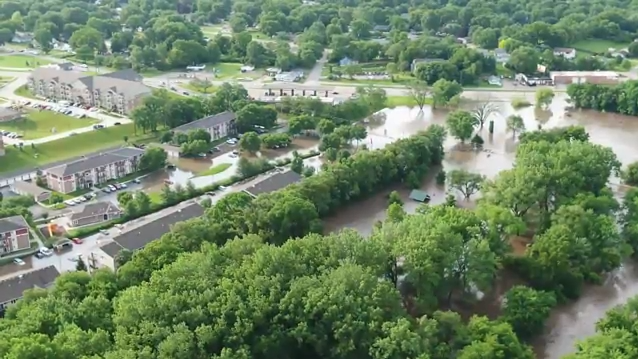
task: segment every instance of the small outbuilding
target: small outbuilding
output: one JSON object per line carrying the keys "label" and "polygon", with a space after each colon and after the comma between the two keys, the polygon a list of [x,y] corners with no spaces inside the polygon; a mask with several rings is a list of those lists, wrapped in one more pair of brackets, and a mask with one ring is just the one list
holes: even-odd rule
{"label": "small outbuilding", "polygon": [[419,202],[427,202],[431,200],[430,196],[424,191],[418,190],[414,190],[410,193],[409,198],[412,200]]}

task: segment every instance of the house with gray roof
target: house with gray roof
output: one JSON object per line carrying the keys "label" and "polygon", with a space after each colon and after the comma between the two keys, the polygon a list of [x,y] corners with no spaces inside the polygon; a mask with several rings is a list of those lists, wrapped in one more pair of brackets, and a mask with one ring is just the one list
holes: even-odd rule
{"label": "house with gray roof", "polygon": [[11,217],[0,218],[0,256],[10,253],[31,248],[30,247],[30,234],[29,225],[23,216],[11,216]]}
{"label": "house with gray roof", "polygon": [[180,126],[173,129],[174,132],[179,133],[186,133],[198,129],[202,129],[209,132],[213,141],[222,138],[235,134],[236,130],[235,126],[236,116],[233,112],[226,111],[218,114],[208,116],[198,120]]}
{"label": "house with gray roof", "polygon": [[71,213],[69,216],[69,222],[72,227],[76,227],[97,224],[110,221],[122,217],[122,212],[116,205],[109,201],[105,202],[100,202],[90,203],[84,206],[81,211]]}
{"label": "house with gray roof", "polygon": [[[122,250],[135,251],[141,249],[153,241],[170,232],[173,225],[180,222],[203,216],[205,211],[204,207],[197,203],[192,203],[185,206],[173,208],[165,215],[143,224],[129,229],[116,236],[110,241],[100,246],[98,252],[93,257],[100,262],[97,266],[106,266],[116,270],[115,259]],[[144,221],[149,217],[146,217],[135,221],[140,222]]]}
{"label": "house with gray roof", "polygon": [[124,177],[137,171],[140,159],[144,153],[144,150],[132,147],[126,147],[84,158],[61,165],[49,168],[44,170],[45,177],[49,188],[55,191],[63,193],[71,193],[83,189],[88,189],[98,185],[103,184],[110,180],[115,180]]}
{"label": "house with gray roof", "polygon": [[60,274],[54,265],[52,265],[47,267],[16,276],[2,281],[0,281],[0,317],[3,317],[5,311],[10,305],[15,304],[18,300],[22,298],[25,291],[38,288],[46,289],[52,287],[54,284],[56,279]]}
{"label": "house with gray roof", "polygon": [[52,192],[39,186],[31,181],[14,181],[10,186],[11,191],[19,195],[30,196],[34,198],[36,202],[40,202],[39,203],[47,201],[51,196]]}
{"label": "house with gray roof", "polygon": [[74,71],[72,67],[52,66],[54,67],[41,67],[34,70],[28,78],[27,86],[32,93],[43,97],[74,102],[93,107],[99,107],[115,113],[128,114],[142,102],[145,97],[151,94],[151,89],[143,84],[141,76],[131,69],[126,69],[110,73],[91,76],[87,76],[84,72]]}

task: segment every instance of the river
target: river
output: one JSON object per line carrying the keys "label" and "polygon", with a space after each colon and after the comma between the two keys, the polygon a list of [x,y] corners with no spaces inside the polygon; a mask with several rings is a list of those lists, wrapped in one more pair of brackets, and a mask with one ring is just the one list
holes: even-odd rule
{"label": "river", "polygon": [[[505,119],[514,113],[523,117],[527,130],[535,130],[540,125],[545,128],[579,125],[584,126],[590,135],[591,142],[612,148],[622,163],[626,165],[638,159],[638,144],[635,140],[635,135],[638,131],[638,118],[587,111],[567,111],[566,95],[558,94],[547,111],[539,111],[532,107],[516,110],[507,102],[494,102],[500,110],[490,118],[496,122],[494,134],[490,135],[486,127],[478,133],[485,139],[484,152],[459,151],[457,140],[449,137],[445,144],[447,154],[443,164],[445,170],[461,168],[493,177],[503,170],[511,167],[515,157],[516,143],[511,134],[506,131]],[[633,263],[629,263],[608,276],[603,285],[586,287],[580,300],[560,306],[554,310],[547,324],[545,333],[532,344],[539,359],[559,359],[572,352],[577,341],[592,335],[595,331],[595,323],[611,308],[638,294],[638,267]],[[416,108],[399,107],[385,110],[370,120],[368,124],[369,137],[364,141],[369,147],[378,148],[397,139],[409,136],[434,124],[444,124],[448,112],[444,110],[432,110],[429,106],[420,111]],[[419,205],[408,199],[408,190],[398,186],[347,207],[325,221],[326,231],[335,231],[345,228],[353,228],[368,236],[377,221],[384,219],[388,192],[398,190],[405,202],[406,211],[414,212]],[[443,203],[446,192],[444,187],[436,185],[432,174],[424,180],[422,188],[432,195],[432,203]],[[612,178],[612,188],[618,197],[622,196],[623,188]],[[497,294],[489,307],[498,308],[501,297]],[[514,282],[499,286],[499,293],[505,292]],[[473,203],[460,200],[459,204],[472,207]]]}

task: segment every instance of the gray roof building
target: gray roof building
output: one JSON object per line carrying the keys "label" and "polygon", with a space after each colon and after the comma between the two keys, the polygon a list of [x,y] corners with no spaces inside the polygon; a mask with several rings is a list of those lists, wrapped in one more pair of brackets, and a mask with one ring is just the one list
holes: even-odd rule
{"label": "gray roof building", "polygon": [[192,130],[201,129],[209,129],[217,126],[221,124],[230,122],[236,120],[236,115],[232,112],[226,111],[221,113],[205,117],[201,119],[180,126],[173,129],[173,131],[178,132],[187,132]]}
{"label": "gray roof building", "polygon": [[82,219],[87,217],[100,216],[105,214],[114,213],[119,213],[120,209],[116,205],[111,202],[97,202],[85,205],[81,212],[73,213],[70,217],[71,220],[77,220]]}
{"label": "gray roof building", "polygon": [[94,168],[104,166],[116,162],[128,159],[143,154],[145,150],[131,147],[127,147],[85,158],[62,165],[49,168],[44,171],[59,176],[66,176],[81,172],[90,170]]}
{"label": "gray roof building", "polygon": [[170,214],[128,231],[113,238],[113,242],[100,247],[105,253],[114,258],[121,250],[126,249],[132,251],[137,250],[142,248],[154,240],[158,239],[163,235],[169,232],[174,224],[198,217],[202,216],[205,210],[200,204],[194,203],[170,213]]}
{"label": "gray roof building", "polygon": [[301,181],[303,177],[299,174],[293,171],[286,171],[288,172],[279,173],[275,175],[265,179],[250,187],[244,190],[249,194],[254,197],[259,196],[257,195],[273,192],[283,188],[291,184]]}
{"label": "gray roof building", "polygon": [[0,309],[4,303],[11,303],[21,298],[26,290],[37,288],[49,288],[55,281],[55,280],[60,274],[54,265],[47,267],[14,277],[0,282]]}
{"label": "gray roof building", "polygon": [[12,232],[13,231],[30,227],[24,218],[25,217],[19,216],[13,216],[0,219],[0,233]]}
{"label": "gray roof building", "polygon": [[15,120],[20,118],[23,117],[23,113],[20,111],[18,111],[8,107],[0,107],[0,122],[7,122]]}

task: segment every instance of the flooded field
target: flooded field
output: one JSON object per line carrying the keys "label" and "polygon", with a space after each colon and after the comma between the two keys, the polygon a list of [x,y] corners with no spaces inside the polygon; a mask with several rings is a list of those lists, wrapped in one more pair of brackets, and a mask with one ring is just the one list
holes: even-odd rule
{"label": "flooded field", "polygon": [[[638,159],[638,143],[634,139],[638,129],[638,118],[585,111],[568,111],[564,95],[559,94],[547,111],[540,111],[531,107],[515,110],[507,102],[495,102],[500,111],[489,118],[495,122],[493,136],[488,133],[488,123],[479,134],[485,139],[484,152],[460,151],[457,140],[449,137],[446,143],[446,157],[443,164],[445,170],[461,168],[493,177],[503,170],[511,167],[515,157],[516,141],[506,129],[505,121],[508,116],[517,114],[523,117],[527,130],[536,130],[540,126],[548,128],[576,125],[584,126],[589,133],[592,142],[612,148],[622,163],[626,165]],[[595,330],[594,325],[609,309],[638,294],[638,268],[631,262],[609,276],[603,285],[588,287],[579,300],[556,309],[548,322],[546,333],[533,344],[540,359],[558,359],[574,350],[575,342],[593,334]],[[368,121],[369,138],[365,141],[370,148],[379,148],[399,138],[407,137],[434,124],[444,124],[448,112],[427,107],[422,112],[415,108],[400,107],[385,110]],[[405,202],[407,212],[414,212],[419,204],[409,200],[407,189],[397,186],[345,208],[332,217],[327,219],[325,225],[327,231],[335,231],[344,228],[353,228],[365,235],[370,234],[375,223],[384,219],[387,205],[387,194],[393,190],[398,190]],[[432,195],[432,203],[444,202],[446,189],[434,183],[433,174],[423,182],[422,188]],[[493,303],[486,303],[486,313],[490,307],[498,308],[500,295],[492,297]],[[622,196],[622,188],[616,184],[612,186],[618,196]],[[509,285],[503,285],[497,292],[505,291]],[[464,206],[473,206],[470,202],[460,202]],[[472,108],[472,104],[467,104],[468,109]]]}

